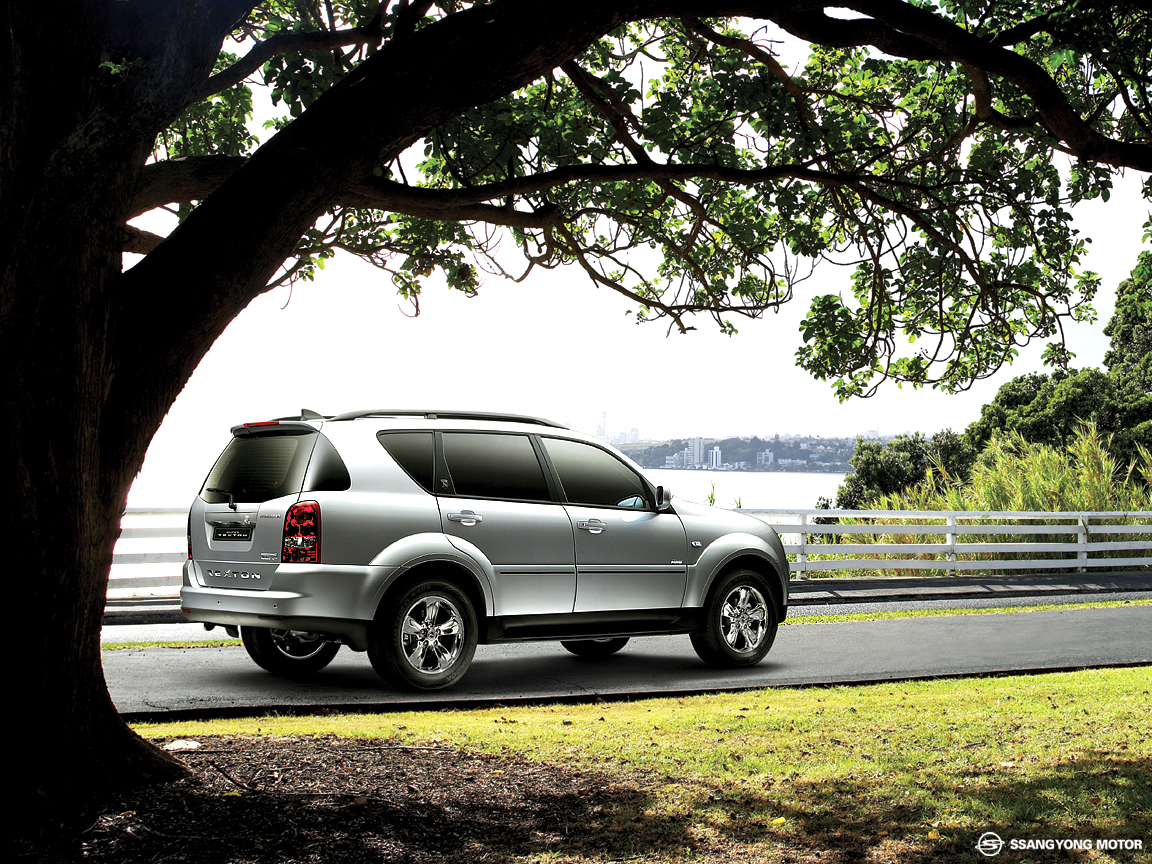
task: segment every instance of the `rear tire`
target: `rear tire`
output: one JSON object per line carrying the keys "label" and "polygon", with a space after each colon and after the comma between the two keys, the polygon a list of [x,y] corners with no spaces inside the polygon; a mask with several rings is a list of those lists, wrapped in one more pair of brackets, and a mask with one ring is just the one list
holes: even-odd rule
{"label": "rear tire", "polygon": [[340,647],[339,643],[327,641],[316,634],[293,631],[244,626],[239,629],[242,641],[251,658],[262,668],[276,675],[293,678],[309,676],[326,667],[336,655]]}
{"label": "rear tire", "polygon": [[733,572],[721,578],[709,593],[703,609],[703,627],[690,635],[692,645],[699,657],[710,665],[718,667],[736,667],[751,666],[759,663],[772,647],[779,625],[779,614],[774,597],[765,579],[755,571],[744,569]]}
{"label": "rear tire", "polygon": [[572,654],[589,659],[602,659],[621,651],[629,641],[629,637],[571,640],[562,640],[561,645]]}
{"label": "rear tire", "polygon": [[411,690],[435,690],[451,686],[465,674],[473,658],[478,638],[478,623],[472,604],[464,593],[452,583],[440,580],[429,580],[415,585],[406,591],[395,605],[380,611],[369,632],[368,656],[376,672],[385,680],[398,687]]}

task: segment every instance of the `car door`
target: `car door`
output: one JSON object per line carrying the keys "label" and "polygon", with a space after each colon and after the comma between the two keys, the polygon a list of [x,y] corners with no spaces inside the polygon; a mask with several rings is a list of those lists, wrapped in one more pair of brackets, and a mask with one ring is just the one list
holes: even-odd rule
{"label": "car door", "polygon": [[574,612],[591,612],[677,608],[682,605],[686,581],[686,539],[683,525],[674,512],[657,512],[649,485],[625,462],[609,451],[586,442],[541,436],[542,444],[560,481],[564,505],[574,527],[577,582]]}
{"label": "car door", "polygon": [[571,523],[564,507],[553,499],[548,480],[528,434],[445,431],[439,435],[436,484],[443,531],[459,549],[470,554],[472,545],[492,564],[494,611],[497,616],[563,613],[572,611],[576,588],[575,558]]}

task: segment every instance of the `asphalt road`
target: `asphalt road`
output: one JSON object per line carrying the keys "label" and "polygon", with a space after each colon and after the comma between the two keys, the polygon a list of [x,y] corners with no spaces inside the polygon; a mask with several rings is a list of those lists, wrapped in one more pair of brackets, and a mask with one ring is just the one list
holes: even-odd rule
{"label": "asphalt road", "polygon": [[1152,607],[1135,606],[995,615],[971,615],[782,627],[770,656],[752,669],[715,670],[698,660],[686,636],[637,639],[608,661],[585,661],[568,654],[557,642],[479,647],[471,670],[455,688],[423,696],[393,691],[375,675],[365,655],[343,649],[328,668],[304,683],[279,679],[257,668],[241,647],[182,649],[128,649],[104,652],[104,672],[119,711],[134,718],[301,710],[305,705],[387,710],[530,700],[607,698],[763,687],[847,683],[950,676],[1050,671],[1097,666],[1152,664]]}

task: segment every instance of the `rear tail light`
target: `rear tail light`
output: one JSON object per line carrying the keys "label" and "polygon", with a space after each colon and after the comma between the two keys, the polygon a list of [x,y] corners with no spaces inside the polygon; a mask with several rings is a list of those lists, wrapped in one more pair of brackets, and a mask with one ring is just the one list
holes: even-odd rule
{"label": "rear tail light", "polygon": [[192,532],[191,524],[192,520],[191,515],[191,509],[189,512],[187,523],[187,544],[188,560],[192,559],[192,543],[191,530]]}
{"label": "rear tail light", "polygon": [[289,507],[285,518],[281,559],[282,563],[320,563],[320,505],[316,502],[300,502]]}

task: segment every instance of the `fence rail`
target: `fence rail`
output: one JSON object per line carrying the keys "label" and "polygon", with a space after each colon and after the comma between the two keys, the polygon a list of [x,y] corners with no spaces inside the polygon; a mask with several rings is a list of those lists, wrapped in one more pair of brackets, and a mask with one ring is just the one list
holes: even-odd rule
{"label": "fence rail", "polygon": [[[801,576],[814,572],[842,570],[879,571],[902,570],[937,570],[952,573],[1005,570],[1086,570],[1090,568],[1152,567],[1152,512],[993,512],[794,510],[745,508],[738,511],[766,520],[777,530],[790,557],[790,574]],[[181,583],[181,567],[186,557],[186,508],[143,509],[129,508],[122,519],[122,533],[115,549],[107,597],[174,596]],[[841,537],[861,538],[914,537],[916,542],[840,542]],[[818,524],[817,519],[872,520],[861,524]],[[1014,538],[1000,542],[960,540],[984,536]],[[1065,541],[1051,541],[1052,536],[1071,538]],[[1034,543],[1018,539],[1035,535]],[[1109,521],[1130,524],[1102,524]]]}
{"label": "fence rail", "polygon": [[182,566],[186,558],[187,508],[162,508],[158,509],[128,508],[121,521],[121,534],[115,547],[107,595],[109,599],[148,596],[171,596],[178,593],[182,578]]}
{"label": "fence rail", "polygon": [[[1140,539],[1140,535],[1152,535],[1152,512],[1070,511],[1055,512],[826,510],[808,509],[739,509],[773,524],[790,556],[791,575],[838,570],[935,570],[953,574],[976,571],[1023,570],[1074,570],[1082,573],[1091,568],[1152,567],[1152,539]],[[862,535],[884,538],[875,542],[842,542],[840,538]],[[913,541],[883,541],[900,537],[912,537]],[[851,519],[853,524],[839,524],[840,519]],[[958,539],[990,537],[986,540]],[[1021,539],[1034,536],[1036,541]]]}

